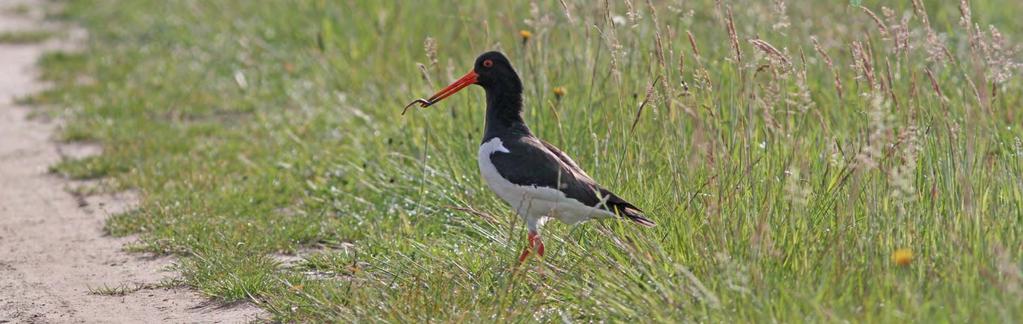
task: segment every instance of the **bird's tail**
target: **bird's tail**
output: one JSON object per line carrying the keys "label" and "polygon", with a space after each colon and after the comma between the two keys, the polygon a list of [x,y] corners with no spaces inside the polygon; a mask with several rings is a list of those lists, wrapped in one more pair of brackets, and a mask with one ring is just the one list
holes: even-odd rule
{"label": "bird's tail", "polygon": [[639,210],[631,207],[627,207],[621,210],[622,215],[632,221],[646,227],[653,227],[657,224],[655,222],[645,217],[645,215]]}

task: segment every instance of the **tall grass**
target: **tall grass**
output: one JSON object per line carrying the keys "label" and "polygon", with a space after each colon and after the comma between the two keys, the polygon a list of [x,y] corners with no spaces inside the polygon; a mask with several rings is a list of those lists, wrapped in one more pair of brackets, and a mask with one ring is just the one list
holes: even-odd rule
{"label": "tall grass", "polygon": [[[140,234],[135,250],[179,255],[187,284],[221,300],[251,300],[284,321],[819,321],[1010,321],[1023,316],[1023,223],[1023,159],[1019,38],[1021,5],[1000,1],[887,3],[878,1],[786,3],[782,1],[559,1],[508,3],[329,1],[141,1],[86,0],[71,2],[64,15],[88,28],[92,36],[83,54],[52,54],[42,64],[57,87],[34,100],[66,108],[65,139],[103,142],[103,157],[62,163],[54,169],[74,177],[112,176],[116,188],[137,188],[144,198],[138,210],[112,217],[107,228],[114,235]],[[525,82],[526,120],[539,136],[563,148],[600,182],[646,210],[660,226],[648,230],[609,220],[572,227],[554,223],[546,227],[547,257],[516,269],[512,264],[525,236],[522,224],[480,181],[474,158],[481,134],[484,103],[481,90],[473,88],[436,106],[398,116],[406,100],[428,94],[469,69],[475,55],[496,48],[509,55]],[[305,260],[291,266],[273,256],[299,253]],[[898,248],[912,251],[908,265],[891,259]]]}

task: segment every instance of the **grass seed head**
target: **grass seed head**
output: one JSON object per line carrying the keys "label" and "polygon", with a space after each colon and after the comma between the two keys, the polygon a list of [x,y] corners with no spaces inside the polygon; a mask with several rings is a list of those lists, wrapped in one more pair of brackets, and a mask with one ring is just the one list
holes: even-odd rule
{"label": "grass seed head", "polygon": [[424,41],[424,50],[426,54],[429,61],[429,65],[431,68],[436,66],[438,61],[437,57],[437,44],[435,39],[431,37],[427,37]]}
{"label": "grass seed head", "polygon": [[791,25],[790,20],[787,14],[787,3],[783,0],[774,0],[774,11],[777,16],[777,20],[772,26],[772,30],[781,30],[789,28]]}

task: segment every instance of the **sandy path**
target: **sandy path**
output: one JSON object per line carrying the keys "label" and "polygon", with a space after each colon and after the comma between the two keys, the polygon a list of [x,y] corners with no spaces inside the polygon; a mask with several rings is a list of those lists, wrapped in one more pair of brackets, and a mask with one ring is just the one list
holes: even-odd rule
{"label": "sandy path", "polygon": [[[34,61],[48,48],[60,46],[59,41],[50,41],[45,44],[27,45],[0,44],[0,323],[30,323],[73,322],[77,323],[248,322],[267,317],[262,311],[248,304],[230,307],[219,307],[206,301],[202,296],[186,289],[148,288],[118,296],[90,294],[90,288],[129,286],[157,283],[176,274],[164,270],[171,261],[165,258],[154,260],[143,255],[123,253],[120,248],[130,240],[104,237],[101,229],[103,221],[110,213],[129,208],[135,199],[130,193],[77,199],[65,190],[71,183],[48,173],[47,168],[61,159],[61,152],[82,149],[71,147],[60,148],[50,139],[56,125],[26,119],[31,109],[14,105],[11,100],[42,88],[35,80]],[[21,2],[36,9],[42,0],[0,0],[0,31],[33,29],[42,26],[37,14],[15,13],[8,9]]]}

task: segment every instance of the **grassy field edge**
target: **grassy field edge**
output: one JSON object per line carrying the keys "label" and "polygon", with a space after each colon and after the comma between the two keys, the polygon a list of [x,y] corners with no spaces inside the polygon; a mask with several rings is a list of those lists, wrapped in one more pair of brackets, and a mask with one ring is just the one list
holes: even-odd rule
{"label": "grassy field edge", "polygon": [[[220,301],[252,301],[282,321],[758,321],[977,322],[1008,321],[1023,316],[1023,146],[1019,109],[1023,100],[1019,40],[1021,5],[974,0],[959,6],[934,1],[829,3],[785,7],[784,2],[590,3],[576,0],[510,4],[421,2],[405,4],[350,1],[146,1],[78,0],[53,17],[81,23],[91,34],[83,52],[51,52],[39,63],[54,88],[26,100],[66,119],[60,139],[102,143],[104,155],[60,163],[53,171],[78,179],[104,179],[95,190],[138,189],[142,199],[139,209],[114,216],[106,226],[110,235],[141,235],[129,249],[178,256],[185,283]],[[525,234],[519,221],[480,181],[474,160],[482,126],[482,94],[477,88],[430,109],[397,115],[406,100],[432,91],[469,69],[473,56],[491,48],[506,51],[526,82],[527,120],[540,136],[565,149],[596,178],[648,211],[660,225],[650,231],[611,221],[576,226],[549,225],[548,257],[520,271],[511,266]]]}

